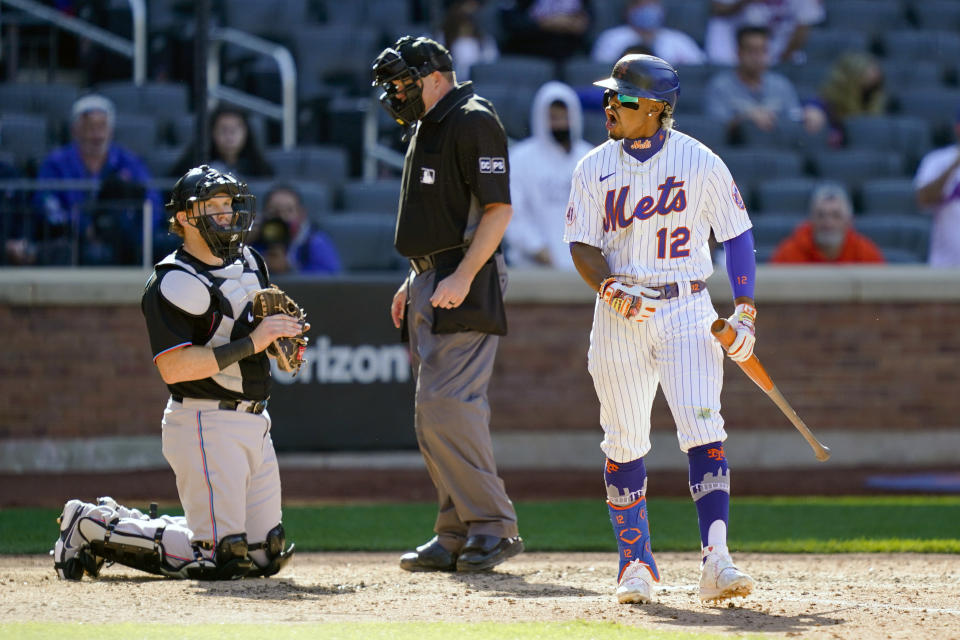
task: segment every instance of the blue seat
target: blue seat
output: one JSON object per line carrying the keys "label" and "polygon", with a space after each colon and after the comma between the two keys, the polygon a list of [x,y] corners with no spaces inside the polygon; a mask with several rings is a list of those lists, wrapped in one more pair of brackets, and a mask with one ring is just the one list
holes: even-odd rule
{"label": "blue seat", "polygon": [[598,62],[589,58],[580,57],[569,60],[563,65],[562,76],[563,81],[572,87],[587,87],[592,85],[595,81],[600,80],[609,76],[612,69],[612,65],[605,62]]}
{"label": "blue seat", "polygon": [[829,64],[845,51],[867,51],[869,47],[869,38],[866,32],[857,29],[845,28],[818,28],[810,29],[804,48],[809,62],[816,64]]}
{"label": "blue seat", "polygon": [[157,120],[154,116],[146,114],[118,113],[115,118],[115,129],[114,136],[117,143],[142,157],[150,153],[160,142],[158,133],[159,129]]}
{"label": "blue seat", "polygon": [[396,271],[405,269],[409,266],[397,253],[394,246],[395,215],[361,212],[350,212],[343,215],[324,216],[317,225],[329,234],[339,254],[345,270],[349,272]]}
{"label": "blue seat", "polygon": [[555,72],[554,63],[548,59],[529,56],[505,55],[492,62],[478,63],[471,67],[471,79],[479,86],[502,85],[510,86],[514,88],[526,88],[534,91],[547,82],[555,78]]}
{"label": "blue seat", "polygon": [[935,60],[942,63],[954,65],[960,56],[960,33],[953,31],[934,29],[901,29],[886,32],[883,36],[882,46],[887,57],[908,60]]}
{"label": "blue seat", "polygon": [[943,141],[954,141],[953,128],[957,107],[960,103],[960,89],[940,87],[929,87],[910,90],[895,89],[900,113],[925,119],[931,128],[934,138]]}
{"label": "blue seat", "polygon": [[515,140],[523,139],[531,136],[530,123],[530,116],[533,100],[537,87],[530,87],[502,84],[488,84],[476,83],[476,93],[491,101],[509,137]]}
{"label": "blue seat", "polygon": [[826,4],[827,24],[833,28],[857,29],[867,33],[874,34],[896,25],[905,24],[906,18],[900,0],[833,0]]}
{"label": "blue seat", "polygon": [[676,116],[675,129],[695,138],[711,149],[725,147],[728,143],[727,129],[724,123],[718,121],[712,117],[707,115],[682,114]]}
{"label": "blue seat", "polygon": [[266,158],[273,167],[277,175],[286,178],[293,178],[298,177],[321,182],[339,184],[346,180],[348,163],[347,153],[342,147],[329,145],[330,146],[301,146],[292,150],[274,149],[269,149],[265,152]]}
{"label": "blue seat", "polygon": [[173,174],[173,168],[186,149],[182,146],[169,146],[165,145],[155,147],[144,153],[142,157],[152,177],[156,178],[171,177],[180,177]]}
{"label": "blue seat", "polygon": [[263,35],[278,35],[289,32],[293,28],[305,23],[308,18],[308,0],[273,0],[266,2],[259,0],[231,0],[226,4],[225,21],[227,26],[246,32]]}
{"label": "blue seat", "polygon": [[923,59],[907,60],[896,58],[884,58],[880,62],[884,75],[886,88],[895,87],[901,90],[911,90],[919,88],[936,87],[943,83],[945,75],[944,65],[936,61]]}
{"label": "blue seat", "polygon": [[860,194],[861,210],[866,214],[886,214],[907,215],[920,212],[916,202],[915,189],[911,178],[882,178],[862,182]]}
{"label": "blue seat", "polygon": [[664,25],[685,33],[702,45],[706,31],[706,26],[710,16],[710,8],[709,3],[698,0],[672,0],[663,3],[665,14]]}
{"label": "blue seat", "polygon": [[874,241],[882,250],[886,251],[890,249],[910,251],[916,256],[916,262],[925,262],[929,250],[931,219],[925,216],[875,215],[857,217],[855,224],[856,229]]}
{"label": "blue seat", "polygon": [[799,154],[791,151],[783,150],[755,149],[727,149],[718,153],[729,169],[749,207],[753,206],[753,194],[755,187],[763,181],[775,178],[797,177],[802,174],[803,160]]}
{"label": "blue seat", "polygon": [[374,182],[350,181],[342,185],[341,196],[342,209],[349,211],[352,210],[378,212],[396,214],[399,200],[401,183],[400,179],[385,179]]}
{"label": "blue seat", "polygon": [[902,156],[896,153],[867,149],[821,151],[812,155],[812,159],[816,174],[824,179],[845,183],[852,190],[858,189],[861,183],[868,179],[879,177],[896,177],[904,175],[904,165]]}
{"label": "blue seat", "polygon": [[752,220],[753,225],[752,229],[755,245],[774,248],[792,233],[797,226],[806,220],[806,216],[787,214],[768,214],[759,216]]}
{"label": "blue seat", "polygon": [[927,121],[921,118],[907,115],[901,116],[880,116],[869,115],[849,117],[845,122],[844,127],[847,147],[854,149],[892,150],[903,155],[906,163],[906,169],[911,170],[922,157],[932,146],[932,135]]}
{"label": "blue seat", "polygon": [[914,15],[920,28],[925,29],[945,29],[960,30],[960,4],[955,0],[924,0],[911,3]]}
{"label": "blue seat", "polygon": [[755,208],[750,213],[764,214],[774,212],[781,212],[803,216],[809,209],[810,198],[819,180],[807,177],[792,177],[761,181],[755,188]]}
{"label": "blue seat", "polygon": [[17,113],[0,114],[0,134],[2,134],[2,141],[3,149],[13,153],[17,164],[23,165],[33,161],[40,162],[48,149],[48,132],[47,121],[43,116]]}

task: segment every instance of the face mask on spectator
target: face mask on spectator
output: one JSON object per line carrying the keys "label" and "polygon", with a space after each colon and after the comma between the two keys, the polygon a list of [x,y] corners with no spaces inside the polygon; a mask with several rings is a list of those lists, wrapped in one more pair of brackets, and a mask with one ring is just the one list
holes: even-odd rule
{"label": "face mask on spectator", "polygon": [[627,19],[630,25],[641,30],[655,30],[662,26],[664,18],[664,11],[661,5],[656,4],[634,7],[628,13]]}

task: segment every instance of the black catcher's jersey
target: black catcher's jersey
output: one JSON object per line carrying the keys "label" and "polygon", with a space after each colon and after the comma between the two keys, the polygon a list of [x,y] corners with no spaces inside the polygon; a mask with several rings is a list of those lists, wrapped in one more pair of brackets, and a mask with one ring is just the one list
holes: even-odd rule
{"label": "black catcher's jersey", "polygon": [[[226,266],[212,267],[201,262],[181,248],[159,262],[146,286],[140,306],[145,317],[154,361],[165,353],[192,345],[216,347],[249,335],[253,329],[252,301],[254,293],[268,284],[268,274],[261,256],[249,247],[244,247],[243,257]],[[224,400],[266,400],[269,396],[271,382],[269,358],[264,351],[230,365],[212,377],[166,385],[172,394],[185,397]]]}

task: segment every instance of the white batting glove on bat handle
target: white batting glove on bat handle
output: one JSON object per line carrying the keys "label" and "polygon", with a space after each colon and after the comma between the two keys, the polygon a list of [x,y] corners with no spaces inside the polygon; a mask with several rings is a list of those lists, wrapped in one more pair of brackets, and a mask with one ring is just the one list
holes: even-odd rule
{"label": "white batting glove on bat handle", "polygon": [[737,333],[736,337],[727,350],[728,355],[734,362],[743,362],[749,359],[753,354],[755,342],[755,326],[757,311],[755,307],[746,303],[741,303],[736,306],[734,313],[728,320]]}
{"label": "white batting glove on bat handle", "polygon": [[610,276],[602,282],[598,293],[599,297],[617,313],[625,318],[641,323],[650,318],[666,301],[659,299],[661,292],[639,285],[624,283]]}

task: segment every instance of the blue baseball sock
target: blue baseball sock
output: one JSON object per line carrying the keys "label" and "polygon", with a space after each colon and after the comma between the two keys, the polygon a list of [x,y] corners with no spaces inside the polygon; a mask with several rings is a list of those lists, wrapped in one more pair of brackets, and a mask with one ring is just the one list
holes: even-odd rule
{"label": "blue baseball sock", "polygon": [[688,452],[690,490],[697,509],[702,547],[715,546],[726,547],[726,536],[729,514],[730,476],[726,458],[721,441],[691,448]]}
{"label": "blue baseball sock", "polygon": [[608,459],[606,462],[604,475],[608,498],[607,502],[611,520],[618,546],[619,558],[618,582],[628,563],[638,559],[649,567],[654,580],[659,581],[659,573],[652,553],[645,498],[646,484],[646,474],[643,458],[624,463],[617,463]]}

